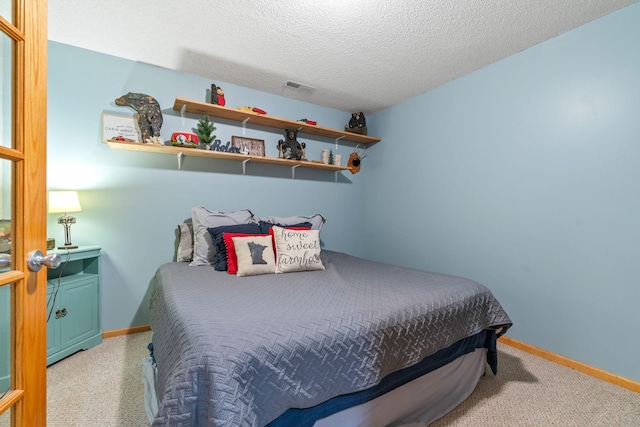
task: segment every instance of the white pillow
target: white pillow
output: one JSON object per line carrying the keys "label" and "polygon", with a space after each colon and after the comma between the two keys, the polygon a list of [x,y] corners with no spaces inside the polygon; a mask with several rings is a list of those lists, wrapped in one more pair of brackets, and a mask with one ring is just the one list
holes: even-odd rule
{"label": "white pillow", "polygon": [[252,222],[253,216],[252,212],[248,210],[239,210],[225,213],[217,211],[210,211],[203,207],[200,206],[192,208],[192,218],[194,238],[194,242],[193,259],[189,265],[196,266],[211,265],[216,249],[212,243],[211,236],[207,229],[210,228],[229,225],[244,224]]}
{"label": "white pillow", "polygon": [[273,226],[272,231],[275,240],[276,262],[276,273],[284,273],[298,271],[320,270],[324,269],[320,256],[321,249],[320,246],[319,230],[294,230]]}
{"label": "white pillow", "polygon": [[237,276],[246,276],[275,273],[275,258],[272,243],[272,238],[269,234],[264,236],[232,237],[237,258]]}

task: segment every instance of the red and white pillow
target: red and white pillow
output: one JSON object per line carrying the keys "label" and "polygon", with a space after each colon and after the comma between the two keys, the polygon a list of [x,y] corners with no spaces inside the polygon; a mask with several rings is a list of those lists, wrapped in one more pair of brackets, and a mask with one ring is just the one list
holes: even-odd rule
{"label": "red and white pillow", "polygon": [[275,255],[273,249],[271,236],[267,235],[256,235],[252,236],[242,236],[232,237],[235,253],[237,260],[237,276],[248,276],[264,274],[273,274],[275,271]]}
{"label": "red and white pillow", "polygon": [[[235,246],[234,237],[248,237],[261,236],[263,237],[267,235],[263,235],[240,233],[234,233],[224,232],[223,235],[224,244],[225,244],[227,252],[227,272],[230,274],[236,274],[238,269],[238,264],[236,251]],[[273,251],[273,245],[272,248]]]}

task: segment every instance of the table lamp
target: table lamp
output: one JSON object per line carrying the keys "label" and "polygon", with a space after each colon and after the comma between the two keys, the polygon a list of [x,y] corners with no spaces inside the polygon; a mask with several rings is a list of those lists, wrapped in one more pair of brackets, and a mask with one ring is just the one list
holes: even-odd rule
{"label": "table lamp", "polygon": [[69,213],[82,211],[78,198],[77,191],[49,191],[49,213],[63,213],[63,216],[58,218],[58,223],[64,225],[64,230],[65,242],[64,246],[59,246],[58,249],[71,249],[79,247],[71,243],[70,236],[70,225],[76,223],[76,218],[66,215]]}

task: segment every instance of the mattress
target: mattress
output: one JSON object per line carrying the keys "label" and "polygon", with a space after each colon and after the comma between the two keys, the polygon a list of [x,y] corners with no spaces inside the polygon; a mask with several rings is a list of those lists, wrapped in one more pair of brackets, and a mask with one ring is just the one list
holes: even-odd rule
{"label": "mattress", "polygon": [[499,336],[511,326],[511,320],[490,291],[484,286],[471,280],[369,261],[325,249],[321,255],[325,270],[239,278],[207,267],[190,267],[185,263],[167,263],[159,268],[154,278],[151,300],[151,322],[157,373],[158,410],[153,425],[210,425],[265,426],[292,408],[310,408],[336,397],[370,389],[390,374],[412,366],[461,340],[487,330]]}

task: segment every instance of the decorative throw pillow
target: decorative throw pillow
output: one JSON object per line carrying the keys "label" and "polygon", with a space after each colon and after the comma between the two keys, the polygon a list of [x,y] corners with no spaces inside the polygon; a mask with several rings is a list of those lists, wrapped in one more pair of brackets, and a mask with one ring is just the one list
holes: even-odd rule
{"label": "decorative throw pillow", "polygon": [[276,273],[284,273],[297,271],[320,270],[324,269],[320,256],[321,249],[320,246],[319,230],[292,230],[275,226],[272,229],[275,239],[276,263]]}
{"label": "decorative throw pillow", "polygon": [[178,242],[176,258],[177,262],[188,262],[192,260],[193,252],[193,229],[192,224],[184,223],[178,225]]}
{"label": "decorative throw pillow", "polygon": [[309,222],[305,222],[297,224],[287,224],[273,223],[261,220],[259,220],[258,223],[263,234],[271,234],[271,229],[274,225],[285,228],[290,228],[294,227],[306,229],[311,229],[313,225]]}
{"label": "decorative throw pillow", "polygon": [[[304,230],[308,230],[312,229],[308,226],[285,226],[287,227],[280,227],[289,230],[295,230],[300,231]],[[269,227],[269,234],[272,238],[273,247],[275,252],[276,248],[276,244],[275,237],[273,229],[273,225],[272,227]]]}
{"label": "decorative throw pillow", "polygon": [[326,220],[321,214],[316,214],[311,216],[302,216],[280,217],[255,217],[256,222],[262,221],[285,226],[290,226],[303,223],[308,222],[312,224],[311,228],[315,230],[321,230],[323,225]]}
{"label": "decorative throw pillow", "polygon": [[260,236],[238,237],[232,237],[238,262],[237,276],[247,276],[265,274],[271,274],[275,272],[275,260],[271,237],[266,235]]}
{"label": "decorative throw pillow", "polygon": [[194,234],[194,245],[193,258],[189,266],[211,265],[216,250],[213,246],[211,240],[211,236],[207,229],[220,226],[250,223],[253,219],[253,215],[251,211],[247,210],[239,210],[225,213],[217,211],[210,211],[203,207],[200,206],[192,208],[192,218]]}
{"label": "decorative throw pillow", "polygon": [[239,233],[223,232],[223,239],[226,250],[227,266],[227,273],[236,275],[237,271],[237,256],[235,250],[235,245],[233,239],[235,237],[246,237],[259,236],[263,237],[265,234],[253,234]]}
{"label": "decorative throw pillow", "polygon": [[216,249],[211,263],[217,271],[227,271],[227,248],[224,242],[224,233],[241,233],[253,235],[257,235],[262,234],[258,225],[254,223],[249,223],[245,224],[240,224],[208,228],[212,243],[212,246]]}

